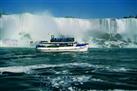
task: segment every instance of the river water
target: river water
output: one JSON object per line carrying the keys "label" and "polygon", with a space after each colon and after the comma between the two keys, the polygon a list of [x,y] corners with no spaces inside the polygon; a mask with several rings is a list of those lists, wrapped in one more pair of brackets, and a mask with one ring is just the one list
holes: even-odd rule
{"label": "river water", "polygon": [[94,48],[90,48],[88,52],[76,52],[72,53],[68,52],[62,53],[42,53],[38,52],[34,49],[30,48],[0,48],[0,90],[3,91],[79,91],[100,90],[116,90],[120,89],[125,90],[125,89],[130,90],[137,90],[137,49],[126,49],[128,48],[119,49],[111,48],[113,49]]}

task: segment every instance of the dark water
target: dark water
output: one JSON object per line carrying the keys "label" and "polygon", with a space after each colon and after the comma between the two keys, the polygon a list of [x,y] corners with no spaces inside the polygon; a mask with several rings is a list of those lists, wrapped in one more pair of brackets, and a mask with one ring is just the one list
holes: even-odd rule
{"label": "dark water", "polygon": [[35,49],[19,48],[1,48],[0,51],[0,91],[80,91],[97,90],[101,89],[106,90],[110,89],[115,90],[120,89],[137,90],[137,49],[91,49],[90,48],[88,52],[78,53],[40,53],[35,51]]}

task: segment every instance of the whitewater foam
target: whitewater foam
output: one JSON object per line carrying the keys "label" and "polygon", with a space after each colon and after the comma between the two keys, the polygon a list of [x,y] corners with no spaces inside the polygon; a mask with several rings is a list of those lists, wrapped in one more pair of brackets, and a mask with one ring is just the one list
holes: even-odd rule
{"label": "whitewater foam", "polygon": [[31,73],[32,70],[37,69],[43,68],[56,67],[76,67],[74,66],[83,67],[89,67],[93,66],[87,63],[67,63],[65,64],[54,65],[48,64],[42,64],[36,65],[22,66],[18,66],[4,67],[0,67],[0,72],[2,73],[3,72],[7,72],[20,73],[22,72],[27,73]]}
{"label": "whitewater foam", "polygon": [[[57,65],[53,64],[39,64],[35,65],[21,66],[16,66],[4,67],[0,67],[0,73],[7,72],[17,73],[21,73],[32,74],[34,72],[35,74],[34,70],[38,69],[47,68],[62,67],[73,68],[77,67],[80,68],[78,67],[83,68],[91,68],[94,70],[91,70],[91,72],[101,71],[116,72],[125,72],[130,70],[131,69],[127,69],[123,67],[121,67],[117,68],[108,66],[100,65],[94,65],[87,63],[66,63],[64,64],[55,64]],[[54,71],[56,75],[57,74],[73,74],[67,70],[62,70],[64,71]],[[86,71],[84,71],[87,73],[90,71]]]}

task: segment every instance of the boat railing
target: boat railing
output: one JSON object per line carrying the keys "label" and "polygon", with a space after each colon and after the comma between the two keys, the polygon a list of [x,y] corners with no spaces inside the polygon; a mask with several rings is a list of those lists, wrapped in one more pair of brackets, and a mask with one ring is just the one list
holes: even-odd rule
{"label": "boat railing", "polygon": [[40,42],[40,44],[76,44],[78,42]]}

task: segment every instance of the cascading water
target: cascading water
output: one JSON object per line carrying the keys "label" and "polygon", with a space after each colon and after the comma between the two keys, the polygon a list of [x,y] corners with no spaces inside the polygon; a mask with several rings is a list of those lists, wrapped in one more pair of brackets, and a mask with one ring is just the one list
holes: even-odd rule
{"label": "cascading water", "polygon": [[21,14],[3,15],[0,19],[0,46],[5,47],[30,47],[30,41],[37,42],[35,41],[45,40],[49,40],[51,35],[59,36],[60,35],[71,36],[75,37],[78,42],[89,42],[92,48],[93,47],[137,47],[137,20],[136,18],[118,19],[113,19],[109,18],[103,19],[88,19],[68,18],[59,18],[46,14],[37,14],[23,13],[25,14]]}

